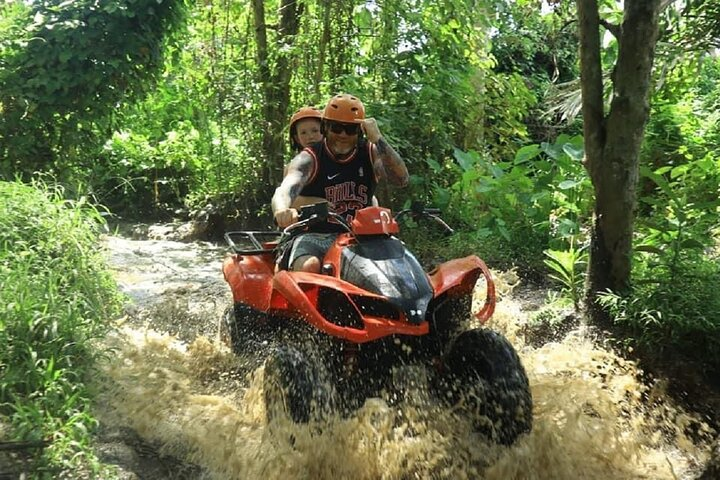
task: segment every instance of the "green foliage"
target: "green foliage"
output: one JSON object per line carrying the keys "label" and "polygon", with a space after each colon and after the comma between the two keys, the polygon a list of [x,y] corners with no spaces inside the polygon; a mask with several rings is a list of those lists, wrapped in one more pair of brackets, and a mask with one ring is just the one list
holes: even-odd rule
{"label": "green foliage", "polygon": [[95,197],[116,212],[133,212],[139,216],[156,214],[164,206],[181,204],[190,187],[193,176],[202,177],[199,171],[202,167],[198,161],[201,157],[196,150],[198,132],[185,124],[180,124],[177,131],[168,132],[165,138],[156,142],[152,142],[142,134],[127,132],[116,132],[106,144],[100,156],[102,167],[90,171],[95,175],[90,181],[95,187]]}
{"label": "green foliage", "polygon": [[98,228],[104,224],[100,213],[85,200],[71,201],[62,199],[62,191],[37,184],[33,186],[17,183],[0,182],[0,317],[0,412],[12,422],[14,440],[51,440],[39,461],[38,469],[53,472],[96,468],[87,445],[90,430],[97,424],[89,412],[90,398],[86,381],[96,354],[89,343],[105,333],[109,319],[118,313],[119,298],[112,278],[97,247]]}
{"label": "green foliage", "polygon": [[497,71],[519,73],[539,84],[558,81],[565,82],[575,79],[578,73],[577,64],[577,40],[573,29],[567,28],[568,22],[573,20],[575,8],[568,2],[556,2],[551,12],[541,15],[542,2],[531,0],[522,0],[510,2],[497,2],[497,19],[494,25],[497,29],[492,36],[492,54],[497,60]]}
{"label": "green foliage", "polygon": [[13,24],[13,36],[3,40],[0,49],[3,67],[0,72],[0,176],[10,179],[15,172],[31,173],[37,169],[61,168],[78,155],[78,151],[87,148],[97,141],[98,129],[107,130],[114,110],[123,102],[144,95],[163,64],[162,48],[170,32],[183,22],[185,3],[181,0],[130,0],[100,3],[93,0],[63,1],[29,2],[27,15],[15,17],[20,24]]}
{"label": "green foliage", "polygon": [[[146,216],[158,217],[184,204],[192,208],[205,206],[208,198],[219,198],[240,190],[255,205],[261,182],[257,159],[244,150],[245,146],[238,141],[236,129],[218,139],[218,126],[212,121],[205,133],[215,139],[210,141],[188,121],[177,121],[173,130],[165,132],[162,137],[154,137],[154,132],[141,123],[136,123],[134,131],[116,132],[97,155],[100,162],[77,170],[75,177],[83,179],[86,184],[91,185],[94,198],[110,208],[113,212],[135,218]],[[242,206],[236,199],[236,208]]]}
{"label": "green foliage", "polygon": [[686,261],[693,261],[703,256],[705,248],[711,246],[714,242],[711,229],[717,222],[717,212],[720,202],[717,197],[708,198],[707,193],[702,194],[701,198],[693,198],[693,192],[699,183],[715,182],[715,186],[720,179],[719,165],[707,158],[673,168],[666,166],[652,172],[646,167],[640,168],[643,175],[651,180],[660,188],[661,193],[641,199],[652,208],[655,214],[639,221],[640,244],[635,248],[645,255],[641,258],[648,266],[666,271],[671,280],[681,272]]}
{"label": "green foliage", "polygon": [[[716,224],[719,206],[717,186],[720,182],[720,162],[716,147],[720,139],[719,115],[716,107],[720,92],[716,82],[720,79],[720,63],[717,59],[707,58],[699,64],[691,62],[681,65],[667,77],[662,91],[657,94],[643,149],[641,172],[640,215],[637,221],[636,250],[640,252],[636,259],[639,272],[661,270],[671,281],[690,265],[705,257],[705,250],[713,244],[712,230]],[[640,281],[650,280],[639,276]]]}
{"label": "green foliage", "polygon": [[[531,142],[550,141],[561,131],[579,133],[580,129],[571,130],[564,122],[575,115],[563,113],[573,109],[562,104],[577,104],[579,109],[580,86],[576,81],[579,77],[577,53],[577,40],[574,2],[544,2],[537,0],[521,0],[510,2],[496,2],[494,28],[490,39],[492,47],[491,52],[496,62],[494,69],[495,74],[517,75],[539,101],[521,110],[524,116],[523,121]],[[514,101],[518,96],[510,94],[507,98],[509,111],[514,111]],[[563,95],[567,91],[577,92],[576,96],[570,93]],[[561,95],[566,98],[558,100]]]}
{"label": "green foliage", "polygon": [[485,244],[483,250],[494,252],[486,259],[522,264],[529,269],[538,271],[542,269],[542,252],[548,248],[561,250],[582,239],[584,223],[590,212],[590,183],[581,161],[583,156],[582,138],[560,135],[555,142],[528,145],[518,150],[512,162],[495,162],[475,151],[455,150],[455,163],[428,163],[434,172],[432,179],[433,202],[448,213],[448,219],[462,231],[470,232],[463,241],[473,245]]}
{"label": "green foliage", "polygon": [[[0,41],[0,63],[5,59],[6,49],[12,44],[7,39],[17,38],[22,29],[22,25],[28,17],[29,13],[29,6],[24,2],[3,2],[0,6],[0,39],[6,39],[6,41]],[[0,64],[0,67],[4,67],[3,63]]]}
{"label": "green foliage", "polygon": [[677,65],[674,70],[666,75],[662,89],[655,95],[650,120],[648,124],[642,154],[643,163],[654,169],[664,166],[678,166],[687,162],[701,159],[712,153],[720,140],[720,114],[717,110],[720,89],[717,83],[720,79],[720,60],[709,57],[698,63],[694,61]]}
{"label": "green foliage", "polygon": [[[497,162],[501,162],[513,157],[518,149],[532,140],[528,130],[528,125],[531,121],[530,116],[537,103],[536,93],[529,88],[525,79],[518,74],[495,73],[487,77],[482,107],[485,115],[478,124],[481,129],[474,143],[469,141],[472,137],[466,138],[465,146],[470,149],[482,146],[488,157]],[[468,118],[467,124],[469,128],[473,124],[474,118]]]}
{"label": "green foliage", "polygon": [[680,34],[677,40],[685,49],[704,52],[720,47],[720,6],[716,2],[705,0],[688,0],[675,9],[668,9],[669,22],[675,25]]}
{"label": "green foliage", "polygon": [[[245,212],[261,209],[268,201],[257,194],[268,187],[257,182],[269,167],[262,163],[263,104],[262,69],[257,60],[252,9],[233,3],[200,4],[189,10],[189,26],[180,47],[163,40],[182,21],[185,3],[162,2],[157,10],[140,1],[96,7],[86,2],[31,3],[26,22],[46,42],[27,43],[39,59],[55,59],[62,67],[46,80],[33,80],[21,93],[28,98],[55,99],[53,105],[38,103],[24,120],[24,135],[12,134],[12,156],[4,171],[27,170],[53,165],[67,178],[90,186],[93,194],[116,209],[129,198],[125,210],[139,211],[135,205],[163,205],[232,195]],[[435,173],[435,166],[452,162],[453,146],[481,152],[495,162],[511,157],[529,138],[525,121],[543,86],[528,84],[521,74],[512,71],[494,72],[488,37],[496,2],[479,2],[423,0],[415,2],[392,0],[377,6],[350,0],[339,2],[304,2],[299,14],[300,29],[291,44],[279,44],[277,31],[268,29],[268,67],[272,70],[282,59],[290,61],[291,104],[285,106],[288,116],[299,105],[318,104],[337,91],[349,91],[360,96],[388,139],[404,157],[415,176],[412,188],[384,201],[398,206],[405,196],[431,198],[433,186],[423,179]],[[12,87],[37,70],[18,47],[29,37],[21,28],[20,34],[6,43],[4,59],[19,66],[0,76]],[[558,29],[559,14],[543,17],[526,2],[526,8],[511,12],[516,17],[564,36]],[[3,104],[15,114],[6,117],[7,129],[16,128],[21,110],[15,96]],[[126,28],[120,48],[97,34]],[[280,18],[276,3],[265,4],[266,24],[277,24]],[[150,89],[160,69],[160,47],[167,45],[164,72],[155,90]],[[147,15],[156,37],[131,28]],[[91,63],[72,79],[67,72],[79,69],[84,57]],[[179,141],[165,149],[161,146],[175,133]],[[128,109],[126,104],[149,92],[144,100]],[[143,55],[142,41],[147,42],[151,63]],[[328,31],[327,44],[319,33]],[[72,96],[82,89],[82,99]],[[93,43],[93,53],[84,51]]]}
{"label": "green foliage", "polygon": [[577,248],[572,241],[569,250],[546,250],[544,262],[547,267],[551,270],[550,278],[562,285],[561,294],[572,302],[575,311],[579,311],[584,291],[584,287],[588,258],[587,249],[583,247]]}
{"label": "green foliage", "polygon": [[687,263],[683,271],[671,279],[668,275],[651,268],[639,267],[640,277],[655,280],[651,282],[638,282],[632,295],[626,299],[611,293],[601,295],[599,301],[610,313],[618,324],[629,329],[636,343],[660,355],[678,352],[711,370],[720,370],[720,297],[716,294],[720,288],[720,266],[715,259]]}

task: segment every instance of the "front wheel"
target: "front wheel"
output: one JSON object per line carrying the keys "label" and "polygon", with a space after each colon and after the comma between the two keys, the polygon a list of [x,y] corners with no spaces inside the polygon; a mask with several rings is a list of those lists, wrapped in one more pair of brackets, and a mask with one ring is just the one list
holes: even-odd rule
{"label": "front wheel", "polygon": [[490,437],[493,441],[503,444],[511,444],[522,434],[530,431],[532,427],[532,400],[527,375],[514,348],[507,339],[498,333],[484,328],[479,328],[463,332],[455,338],[443,360],[443,382],[445,393],[444,398],[459,406],[464,413],[472,416],[476,428]]}
{"label": "front wheel", "polygon": [[446,352],[451,339],[468,326],[471,315],[472,295],[470,294],[463,295],[452,297],[447,296],[441,299],[437,305],[433,308],[430,318],[430,333],[425,340],[433,354],[438,355]]}

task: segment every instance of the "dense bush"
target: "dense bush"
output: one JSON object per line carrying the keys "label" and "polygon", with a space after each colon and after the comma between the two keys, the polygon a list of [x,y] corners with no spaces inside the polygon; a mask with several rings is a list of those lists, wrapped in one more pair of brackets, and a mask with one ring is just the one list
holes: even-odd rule
{"label": "dense bush", "polygon": [[118,312],[119,300],[116,288],[97,246],[98,227],[104,224],[97,210],[83,201],[63,200],[61,190],[10,182],[0,182],[0,343],[0,413],[11,420],[14,440],[32,441],[49,440],[39,460],[38,471],[55,472],[61,470],[87,469],[93,466],[87,447],[88,431],[96,424],[89,412],[89,392],[85,382],[96,354],[89,343],[104,333],[111,318]]}
{"label": "dense bush", "polygon": [[[524,273],[537,274],[544,271],[543,251],[549,248],[556,249],[576,248],[587,241],[584,226],[589,218],[591,185],[581,161],[583,157],[582,137],[561,135],[552,143],[531,144],[519,149],[512,160],[498,161],[476,151],[455,150],[455,162],[443,164],[428,162],[434,174],[429,179],[432,190],[432,203],[444,210],[444,217],[458,232],[454,237],[443,241],[442,249],[456,256],[476,252],[496,267],[507,268],[519,265]],[[431,238],[424,233],[420,238],[424,241]],[[415,245],[418,250],[428,249],[420,245]]]}
{"label": "dense bush", "polygon": [[716,294],[720,289],[720,266],[716,260],[687,262],[682,272],[671,278],[655,269],[643,270],[641,266],[637,275],[644,280],[638,282],[632,295],[625,299],[612,294],[604,294],[601,301],[609,310],[618,325],[630,331],[629,341],[658,355],[673,355],[678,353],[704,367],[711,378],[720,371],[720,297]]}
{"label": "dense bush", "polygon": [[18,172],[29,175],[38,170],[62,172],[86,152],[90,147],[102,142],[103,135],[113,126],[113,116],[119,105],[146,94],[164,65],[163,48],[172,33],[184,23],[186,4],[181,0],[136,0],[105,2],[78,0],[70,2],[45,1],[39,2],[24,2],[25,8],[0,5],[0,17],[7,10],[11,11],[12,22],[0,23],[0,142],[0,178],[9,179]]}

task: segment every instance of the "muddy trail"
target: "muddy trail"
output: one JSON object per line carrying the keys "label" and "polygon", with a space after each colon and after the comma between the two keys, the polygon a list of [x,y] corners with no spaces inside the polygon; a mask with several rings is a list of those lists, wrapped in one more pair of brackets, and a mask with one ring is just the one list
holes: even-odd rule
{"label": "muddy trail", "polygon": [[[521,284],[513,272],[494,272],[500,298],[490,327],[501,332],[514,344],[528,373],[533,397],[534,430],[509,447],[490,444],[473,430],[469,422],[449,409],[433,403],[419,386],[395,404],[380,398],[369,399],[353,416],[331,420],[321,426],[287,425],[270,430],[266,426],[262,387],[263,368],[247,369],[247,358],[236,357],[219,339],[218,324],[232,298],[221,274],[221,263],[227,251],[224,247],[201,242],[183,243],[166,240],[135,240],[117,235],[105,238],[110,263],[119,284],[129,301],[126,312],[104,344],[111,349],[96,381],[101,393],[96,412],[101,421],[97,450],[104,463],[117,465],[120,479],[340,479],[458,479],[695,479],[704,471],[716,433],[706,424],[706,419],[684,410],[668,397],[663,381],[648,382],[635,364],[620,357],[579,328],[553,339],[527,336],[525,327],[531,315],[542,307],[547,293]],[[292,442],[278,441],[278,428],[285,428],[280,437],[293,438]]]}

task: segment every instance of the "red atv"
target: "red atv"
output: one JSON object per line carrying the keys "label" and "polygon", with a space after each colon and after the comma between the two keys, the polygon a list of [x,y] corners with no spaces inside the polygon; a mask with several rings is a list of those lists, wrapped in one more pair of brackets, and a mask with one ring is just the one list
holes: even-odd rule
{"label": "red atv", "polygon": [[[427,373],[429,386],[439,401],[459,406],[460,410],[477,416],[474,425],[499,443],[509,444],[532,427],[532,402],[527,376],[514,348],[501,334],[485,328],[469,328],[473,290],[481,275],[488,289],[484,305],[475,316],[482,324],[492,316],[495,305],[494,283],[484,262],[474,255],[444,263],[427,273],[399,239],[398,219],[409,214],[416,220],[430,218],[452,233],[435,210],[417,207],[399,212],[395,219],[387,208],[371,207],[360,210],[351,222],[329,211],[325,203],[302,208],[299,221],[282,232],[228,232],[224,237],[235,253],[224,261],[223,273],[233,293],[234,305],[224,319],[225,336],[236,353],[265,361],[264,392],[269,421],[277,415],[285,415],[300,423],[337,411],[346,413],[360,407],[366,398],[392,392],[397,372],[405,366],[422,366]],[[323,259],[320,274],[275,269],[281,245],[319,224],[331,223],[342,230]]]}

